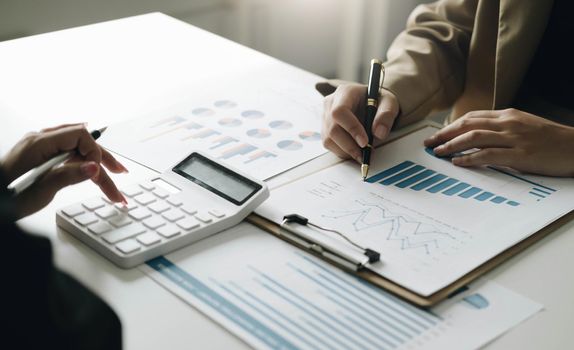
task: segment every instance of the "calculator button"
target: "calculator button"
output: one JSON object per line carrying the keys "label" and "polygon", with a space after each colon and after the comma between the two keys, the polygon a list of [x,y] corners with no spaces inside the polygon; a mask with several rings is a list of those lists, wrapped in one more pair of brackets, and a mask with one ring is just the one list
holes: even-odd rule
{"label": "calculator button", "polygon": [[155,185],[153,185],[153,184],[149,182],[145,182],[145,183],[140,184],[140,188],[141,187],[144,189],[148,191],[151,191],[155,189]]}
{"label": "calculator button", "polygon": [[72,218],[76,216],[85,212],[85,210],[83,206],[79,204],[74,204],[62,210],[63,213],[67,216]]}
{"label": "calculator button", "polygon": [[107,232],[113,229],[113,227],[106,222],[105,221],[101,221],[96,223],[89,226],[88,229],[91,232],[97,235]]}
{"label": "calculator button", "polygon": [[167,238],[169,238],[179,234],[180,233],[180,229],[173,225],[168,225],[158,229],[157,232],[161,235]]}
{"label": "calculator button", "polygon": [[145,232],[147,230],[141,224],[137,223],[135,224],[126,226],[107,233],[105,233],[101,236],[107,243],[114,244],[121,241],[132,237]]}
{"label": "calculator button", "polygon": [[191,217],[188,217],[178,221],[177,222],[176,224],[180,227],[185,230],[189,230],[197,228],[201,225],[200,224],[195,218]]}
{"label": "calculator button", "polygon": [[122,227],[130,224],[131,222],[132,224],[132,220],[126,216],[122,215],[118,215],[107,221],[111,224],[116,227]]}
{"label": "calculator button", "polygon": [[133,219],[140,220],[144,219],[152,215],[152,214],[148,209],[140,207],[129,212],[129,216],[133,218]]}
{"label": "calculator button", "polygon": [[138,207],[132,200],[125,205],[121,203],[116,203],[114,206],[119,210],[123,212],[132,210]]}
{"label": "calculator button", "polygon": [[83,226],[86,226],[94,223],[98,221],[98,218],[92,213],[86,213],[75,217],[74,220],[79,224]]}
{"label": "calculator button", "polygon": [[136,239],[142,244],[146,246],[150,246],[158,243],[161,241],[161,237],[156,234],[157,233],[151,232],[146,232],[146,233],[139,235]]}
{"label": "calculator button", "polygon": [[121,191],[122,192],[127,196],[129,197],[133,197],[143,193],[143,191],[140,187],[136,186],[131,186],[127,188],[126,188]]}
{"label": "calculator button", "polygon": [[147,208],[156,213],[161,213],[171,208],[170,207],[167,203],[166,203],[162,201],[161,202],[157,202],[152,204],[148,206],[149,207]]}
{"label": "calculator button", "polygon": [[129,254],[133,252],[138,251],[140,248],[140,244],[134,240],[132,238],[131,240],[127,240],[119,243],[116,246],[116,248],[125,254]]}
{"label": "calculator button", "polygon": [[177,207],[178,206],[182,205],[182,200],[176,197],[172,197],[174,196],[167,198],[167,202],[172,205]]}
{"label": "calculator button", "polygon": [[164,199],[168,197],[170,193],[160,188],[156,188],[152,193],[158,197],[162,199]]}
{"label": "calculator button", "polygon": [[188,204],[186,204],[182,206],[181,209],[182,210],[186,213],[190,215],[197,213],[197,211],[196,207]]}
{"label": "calculator button", "polygon": [[118,214],[118,212],[112,207],[105,207],[97,210],[95,212],[98,216],[104,219],[107,219],[114,216]]}
{"label": "calculator button", "polygon": [[166,219],[173,222],[174,221],[176,221],[184,217],[184,214],[179,210],[175,209],[171,209],[163,214],[162,216]]}
{"label": "calculator button", "polygon": [[144,193],[135,197],[134,198],[136,202],[142,205],[147,205],[156,201],[156,197],[148,193]]}
{"label": "calculator button", "polygon": [[196,215],[195,213],[195,218],[204,223],[210,223],[212,220],[212,218],[203,213],[197,213]]}
{"label": "calculator button", "polygon": [[151,218],[144,220],[142,223],[146,226],[151,229],[155,229],[166,224],[166,222],[162,219],[158,217],[151,217]]}
{"label": "calculator button", "polygon": [[99,198],[95,198],[97,199],[90,200],[83,203],[82,204],[84,207],[88,209],[93,211],[94,210],[101,208],[105,206],[105,202],[101,201],[103,200]]}
{"label": "calculator button", "polygon": [[213,209],[208,211],[209,214],[217,218],[221,218],[225,217],[225,213],[222,212],[216,209]]}

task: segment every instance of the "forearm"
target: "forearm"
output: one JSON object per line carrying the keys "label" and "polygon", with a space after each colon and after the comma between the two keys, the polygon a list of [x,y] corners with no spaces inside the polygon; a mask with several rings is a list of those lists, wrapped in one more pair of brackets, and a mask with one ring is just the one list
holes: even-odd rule
{"label": "forearm", "polygon": [[395,40],[387,52],[385,87],[396,95],[399,101],[401,113],[395,124],[401,126],[415,122],[425,117],[432,111],[449,107],[462,93],[466,68],[466,63],[478,0],[457,1],[453,0],[445,0],[430,4],[418,6],[409,17],[406,29]]}

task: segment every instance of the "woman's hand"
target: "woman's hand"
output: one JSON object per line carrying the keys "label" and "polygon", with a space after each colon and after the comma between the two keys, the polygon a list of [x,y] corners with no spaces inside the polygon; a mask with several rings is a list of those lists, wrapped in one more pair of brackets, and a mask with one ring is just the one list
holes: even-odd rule
{"label": "woman's hand", "polygon": [[472,166],[495,165],[509,167],[519,171],[544,175],[569,177],[574,176],[574,128],[556,123],[540,117],[515,109],[491,111],[476,111],[470,112],[439,131],[424,142],[425,146],[434,148],[435,155],[445,156],[476,148],[480,150],[470,154],[453,157],[451,163],[461,166]]}
{"label": "woman's hand", "polygon": [[[366,97],[367,87],[359,84],[340,85],[335,92],[324,99],[324,107],[322,131],[323,146],[342,158],[350,157],[361,163],[361,148],[365,147],[368,141],[367,134],[363,126],[363,120],[366,108]],[[398,102],[394,94],[386,90],[381,90],[378,109],[372,127],[373,136],[380,141],[387,137],[399,110]]]}
{"label": "woman's hand", "polygon": [[10,183],[23,174],[60,154],[67,152],[76,152],[76,155],[64,164],[49,171],[35,183],[15,197],[16,213],[21,217],[34,213],[48,204],[59,190],[66,186],[90,179],[97,184],[107,197],[114,202],[125,202],[125,199],[102,166],[115,173],[127,172],[126,168],[109,153],[97,144],[83,124],[71,124],[45,129],[37,133],[30,133],[15,145],[5,157],[0,165],[8,183]]}

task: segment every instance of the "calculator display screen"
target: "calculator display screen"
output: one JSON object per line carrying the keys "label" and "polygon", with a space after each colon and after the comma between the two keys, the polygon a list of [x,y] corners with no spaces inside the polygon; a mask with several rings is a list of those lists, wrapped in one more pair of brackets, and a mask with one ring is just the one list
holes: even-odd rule
{"label": "calculator display screen", "polygon": [[237,205],[241,205],[257,192],[262,186],[226,168],[221,165],[206,158],[196,153],[194,153],[174,167],[172,170],[176,173]]}

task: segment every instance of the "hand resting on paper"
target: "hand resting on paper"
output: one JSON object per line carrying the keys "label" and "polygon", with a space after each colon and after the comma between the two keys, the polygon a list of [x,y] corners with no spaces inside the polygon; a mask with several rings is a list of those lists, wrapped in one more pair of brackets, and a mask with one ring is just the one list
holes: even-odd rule
{"label": "hand resting on paper", "polygon": [[425,146],[434,148],[436,156],[444,156],[477,148],[477,152],[452,158],[452,163],[459,166],[474,166],[495,165],[509,167],[519,171],[551,176],[569,177],[574,176],[574,128],[553,122],[543,118],[515,109],[488,111],[476,111],[470,112],[439,131],[424,142]]}

